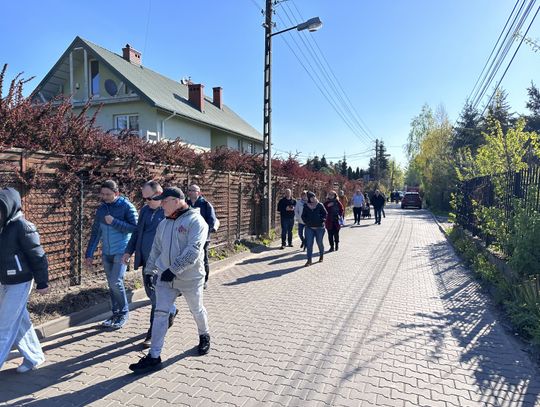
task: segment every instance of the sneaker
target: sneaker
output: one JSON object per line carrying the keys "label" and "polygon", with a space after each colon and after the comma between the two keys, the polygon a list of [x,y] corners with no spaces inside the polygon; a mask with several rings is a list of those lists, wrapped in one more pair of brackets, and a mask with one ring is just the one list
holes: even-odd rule
{"label": "sneaker", "polygon": [[302,240],[300,247],[302,249],[303,249],[305,244]]}
{"label": "sneaker", "polygon": [[116,317],[115,315],[114,315],[102,322],[100,323],[101,327],[106,328],[110,328],[115,321]]}
{"label": "sneaker", "polygon": [[123,327],[126,323],[128,319],[127,315],[120,315],[116,317],[113,322],[110,326],[113,329],[119,329]]}
{"label": "sneaker", "polygon": [[208,334],[204,334],[199,336],[200,340],[198,347],[198,351],[199,355],[204,355],[208,353],[210,349],[210,335]]}
{"label": "sneaker", "polygon": [[285,245],[282,245],[280,248],[280,250],[284,250],[285,249]]}
{"label": "sneaker", "polygon": [[168,326],[169,328],[172,327],[173,324],[176,317],[178,313],[178,309],[176,309],[174,314],[169,314],[168,322]]}
{"label": "sneaker", "polygon": [[327,251],[329,252],[333,252],[334,251],[334,247],[329,247],[331,248]]}
{"label": "sneaker", "polygon": [[324,255],[323,257],[322,253],[319,258],[319,263],[322,262],[323,262]]}
{"label": "sneaker", "polygon": [[312,260],[311,262],[310,260],[306,262],[304,266],[304,267],[308,267],[312,265]]}
{"label": "sneaker", "polygon": [[17,367],[16,372],[19,373],[25,373],[30,371],[35,370],[45,361],[43,360],[34,365],[30,362],[28,360],[24,359],[22,363]]}
{"label": "sneaker", "polygon": [[160,357],[152,358],[149,354],[141,358],[137,363],[129,365],[130,370],[137,374],[142,374],[148,372],[160,370],[162,367],[162,362]]}
{"label": "sneaker", "polygon": [[291,243],[287,245],[289,246],[287,247],[293,247],[293,244]]}
{"label": "sneaker", "polygon": [[204,287],[202,288],[206,290],[208,286],[208,284],[206,281],[203,286]]}

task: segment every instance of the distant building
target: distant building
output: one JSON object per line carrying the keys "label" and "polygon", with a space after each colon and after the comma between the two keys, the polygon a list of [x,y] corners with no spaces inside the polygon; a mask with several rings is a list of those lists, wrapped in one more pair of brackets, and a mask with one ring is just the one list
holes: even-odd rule
{"label": "distant building", "polygon": [[262,135],[223,103],[223,91],[221,87],[213,87],[213,99],[205,97],[203,84],[194,84],[188,80],[176,81],[163,76],[143,66],[141,53],[127,45],[122,49],[122,56],[114,53],[77,36],[53,67],[35,89],[32,95],[34,102],[47,102],[59,95],[71,96],[74,110],[81,109],[90,98],[92,106],[88,114],[93,114],[98,106],[103,105],[97,116],[96,124],[106,131],[117,132],[128,128],[148,140],[172,140],[179,139],[199,150],[208,150],[222,146],[250,153],[262,152]]}

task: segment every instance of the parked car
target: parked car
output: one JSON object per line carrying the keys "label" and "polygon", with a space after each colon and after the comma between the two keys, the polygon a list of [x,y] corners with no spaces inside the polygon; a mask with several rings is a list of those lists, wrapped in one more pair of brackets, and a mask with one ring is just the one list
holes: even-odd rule
{"label": "parked car", "polygon": [[404,209],[407,207],[414,207],[420,209],[422,208],[422,201],[419,193],[417,192],[406,192],[401,202],[401,208]]}

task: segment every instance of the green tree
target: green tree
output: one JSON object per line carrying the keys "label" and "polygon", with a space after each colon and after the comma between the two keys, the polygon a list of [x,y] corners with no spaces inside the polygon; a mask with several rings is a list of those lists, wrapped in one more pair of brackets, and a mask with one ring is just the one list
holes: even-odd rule
{"label": "green tree", "polygon": [[430,107],[426,103],[422,108],[420,114],[412,119],[411,124],[411,130],[410,130],[405,148],[408,160],[411,161],[419,153],[422,140],[435,125],[435,121],[433,113]]}
{"label": "green tree", "polygon": [[529,97],[529,99],[526,104],[526,107],[530,110],[531,114],[526,117],[526,124],[525,131],[533,131],[539,134],[540,132],[540,92],[538,88],[532,82],[531,85],[527,90]]}
{"label": "green tree", "polygon": [[455,153],[459,150],[466,147],[470,149],[474,153],[475,153],[484,140],[483,135],[482,118],[479,111],[473,107],[471,103],[467,102],[461,111],[460,116],[454,128],[451,144],[453,152]]}
{"label": "green tree", "polygon": [[492,101],[489,105],[487,110],[487,114],[485,118],[485,126],[488,131],[492,131],[495,130],[494,124],[497,120],[500,123],[502,130],[505,134],[515,121],[511,112],[510,111],[510,107],[507,101],[507,95],[506,91],[502,89],[498,89],[495,93],[494,97]]}

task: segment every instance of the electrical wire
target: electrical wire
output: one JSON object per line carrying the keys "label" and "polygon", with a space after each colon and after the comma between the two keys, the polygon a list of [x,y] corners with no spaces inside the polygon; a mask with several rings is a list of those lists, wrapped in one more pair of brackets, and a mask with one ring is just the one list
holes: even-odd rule
{"label": "electrical wire", "polygon": [[[373,133],[367,125],[359,114],[354,105],[351,101],[348,95],[335,73],[322,50],[319,46],[315,36],[305,35],[305,37],[309,39],[308,42],[313,42],[318,51],[318,53],[322,58],[331,75],[335,81],[341,92],[341,93],[346,99],[348,103],[347,106],[351,108],[358,121],[362,124],[359,126],[364,128],[372,142],[375,140]],[[305,21],[305,20],[300,11],[293,0],[289,1],[294,7],[301,21]],[[288,7],[287,3],[284,4]]]}
{"label": "electrical wire", "polygon": [[495,89],[486,105],[485,106],[483,112],[482,110],[482,115],[483,115],[485,111],[490,104],[500,85],[512,63],[523,42],[525,38],[540,10],[540,7],[539,7],[533,17],[526,31],[514,53],[505,70],[503,74],[495,87]]}

